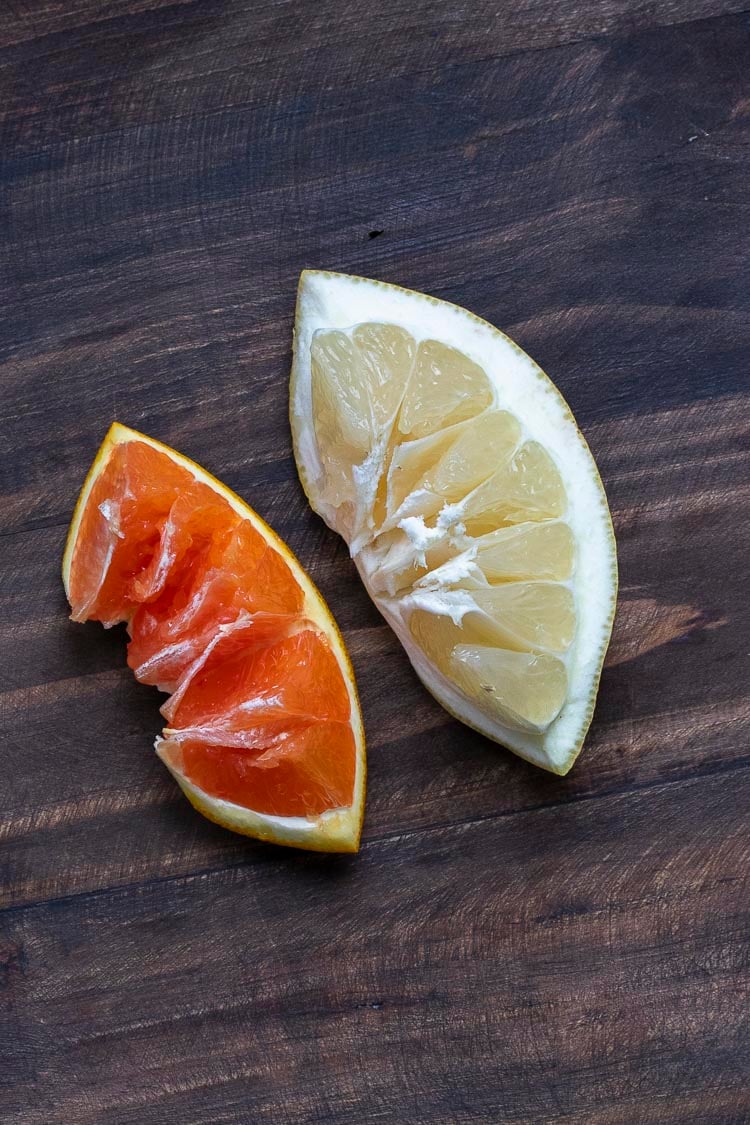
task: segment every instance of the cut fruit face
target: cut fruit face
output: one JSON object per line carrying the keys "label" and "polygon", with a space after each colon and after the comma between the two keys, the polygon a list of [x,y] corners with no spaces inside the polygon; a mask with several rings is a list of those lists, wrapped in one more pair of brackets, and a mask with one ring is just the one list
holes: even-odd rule
{"label": "cut fruit face", "polygon": [[207,817],[234,831],[277,843],[323,851],[356,851],[359,842],[364,804],[365,769],[364,738],[353,673],[340,635],[322,598],[287,547],[247,505],[198,466],[166,446],[116,423],[107,435],[82,490],[70,529],[63,562],[63,578],[74,621],[99,620],[107,627],[125,621],[129,631],[128,662],[137,678],[170,694],[161,711],[168,723],[155,748],[193,805]]}
{"label": "cut fruit face", "polygon": [[420,294],[366,279],[305,270],[299,284],[290,413],[298,471],[311,505],[345,540],[370,595],[398,635],[423,683],[452,714],[536,764],[560,774],[567,773],[581,748],[591,717],[615,609],[617,582],[616,554],[610,515],[597,468],[564,400],[537,365],[502,333],[465,310]]}

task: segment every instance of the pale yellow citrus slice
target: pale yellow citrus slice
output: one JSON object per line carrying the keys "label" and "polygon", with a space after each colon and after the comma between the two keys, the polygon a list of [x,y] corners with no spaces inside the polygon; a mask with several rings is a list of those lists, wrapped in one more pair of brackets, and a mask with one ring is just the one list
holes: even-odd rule
{"label": "pale yellow citrus slice", "polygon": [[559,774],[567,773],[579,752],[591,720],[616,603],[617,569],[613,530],[605,494],[594,460],[563,398],[541,369],[512,341],[488,323],[454,305],[377,281],[318,271],[304,271],[299,285],[289,411],[298,471],[311,505],[345,540],[371,597],[398,635],[423,683],[452,714],[530,761]]}
{"label": "pale yellow citrus slice", "polygon": [[73,517],[63,560],[63,577],[74,621],[99,620],[107,627],[125,621],[129,632],[128,661],[137,678],[170,694],[161,711],[168,723],[155,749],[192,804],[208,818],[233,831],[280,844],[321,851],[356,851],[360,839],[365,793],[365,755],[363,729],[352,669],[341,636],[322,598],[287,546],[240,498],[192,461],[149,437],[115,423],[106,436],[83,487]]}

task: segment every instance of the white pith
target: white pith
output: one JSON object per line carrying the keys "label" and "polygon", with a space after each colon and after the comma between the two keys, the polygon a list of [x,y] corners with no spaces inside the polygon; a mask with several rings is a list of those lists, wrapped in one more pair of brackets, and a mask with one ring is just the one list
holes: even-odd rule
{"label": "white pith", "polygon": [[[606,498],[593,459],[563,398],[541,370],[520,348],[492,326],[456,306],[375,281],[310,270],[302,275],[298,298],[290,410],[297,465],[311,504],[334,530],[341,532],[336,510],[322,496],[323,470],[314,429],[310,353],[314,333],[333,329],[348,332],[359,324],[375,322],[397,325],[407,330],[416,340],[437,339],[461,351],[488,374],[495,398],[493,408],[511,412],[522,426],[522,440],[535,440],[547,450],[562,478],[569,503],[563,517],[572,530],[576,545],[574,573],[568,584],[574,593],[577,623],[574,641],[562,658],[568,674],[568,692],[560,713],[544,731],[521,731],[490,718],[424,655],[406,626],[413,605],[461,619],[464,592],[445,588],[472,571],[472,546],[420,581],[409,593],[393,596],[373,551],[371,530],[360,521],[349,538],[350,551],[367,590],[402,642],[418,674],[430,691],[457,717],[535,763],[562,774],[571,767],[589,723],[601,665],[611,629],[616,591],[616,556]],[[399,521],[417,555],[441,534],[441,520],[460,547],[460,510],[461,504],[446,505],[431,528],[415,514]],[[357,485],[366,509],[374,492],[373,471],[377,472],[377,448],[358,469]]]}

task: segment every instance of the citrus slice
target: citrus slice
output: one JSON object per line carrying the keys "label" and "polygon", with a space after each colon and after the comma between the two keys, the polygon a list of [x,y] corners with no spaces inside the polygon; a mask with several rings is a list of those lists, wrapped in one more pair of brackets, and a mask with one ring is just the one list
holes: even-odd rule
{"label": "citrus slice", "polygon": [[320,271],[304,271],[299,284],[290,410],[297,469],[312,507],[345,539],[369,594],[398,635],[423,683],[453,715],[530,761],[560,775],[567,772],[581,749],[591,718],[615,608],[617,584],[616,550],[608,504],[593,458],[563,398],[541,369],[511,340],[489,324],[457,306],[377,281]]}
{"label": "citrus slice", "polygon": [[174,450],[117,423],[107,433],[82,489],[70,527],[63,562],[63,578],[74,621],[98,620],[108,627],[124,621],[129,631],[128,662],[137,679],[170,694],[162,709],[167,725],[155,749],[194,807],[210,819],[236,832],[281,844],[321,851],[356,851],[360,838],[365,786],[364,736],[353,674],[341,636],[321,596],[292,553],[254,511],[216,479]]}

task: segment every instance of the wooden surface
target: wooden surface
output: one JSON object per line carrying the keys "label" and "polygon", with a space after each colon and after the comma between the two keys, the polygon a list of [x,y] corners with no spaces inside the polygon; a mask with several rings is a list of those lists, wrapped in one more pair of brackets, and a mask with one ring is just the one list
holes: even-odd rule
{"label": "wooden surface", "polygon": [[[748,407],[750,399],[750,15],[722,0],[474,0],[348,0],[12,0],[0,15],[1,366],[0,715],[4,764],[0,808],[0,1119],[30,1125],[462,1124],[478,1122],[726,1125],[750,1121],[748,1005],[748,728]],[[453,722],[424,691],[358,583],[343,546],[308,509],[295,475],[286,416],[295,284],[302,266],[337,268],[397,282],[464,304],[512,334],[559,383],[597,456],[613,507],[622,573],[621,609],[588,747],[568,780],[542,774]],[[194,815],[151,752],[160,698],[127,673],[122,632],[69,623],[58,571],[65,530],[83,474],[112,418],[142,428],[196,458],[250,501],[290,543],[328,598],[353,653],[369,739],[370,784],[363,850],[351,860],[283,852],[231,836]]]}

